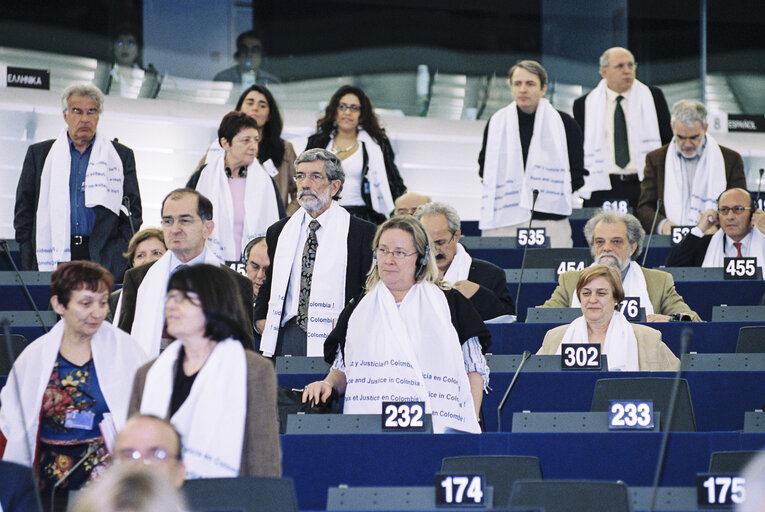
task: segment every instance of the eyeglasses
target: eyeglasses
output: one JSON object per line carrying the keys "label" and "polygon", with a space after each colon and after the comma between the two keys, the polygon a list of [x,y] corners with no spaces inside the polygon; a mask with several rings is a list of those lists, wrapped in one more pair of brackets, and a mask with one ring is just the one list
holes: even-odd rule
{"label": "eyeglasses", "polygon": [[189,215],[188,216],[172,217],[163,217],[161,220],[161,226],[164,228],[171,228],[177,222],[179,226],[184,227],[191,227],[198,219]]}
{"label": "eyeglasses", "polygon": [[345,112],[345,111],[350,110],[350,111],[355,113],[360,112],[361,108],[360,105],[350,105],[342,103],[338,105],[338,110]]}
{"label": "eyeglasses", "polygon": [[[616,246],[614,247],[619,247],[625,243],[625,240],[621,238],[615,238],[610,240],[611,245]],[[600,247],[604,246],[607,240],[603,239],[595,239],[594,242],[593,242],[595,246]]]}
{"label": "eyeglasses", "polygon": [[70,116],[80,117],[84,115],[91,116],[96,116],[99,114],[98,109],[92,108],[85,111],[79,108],[76,107],[68,109]]}
{"label": "eyeglasses", "polygon": [[456,232],[451,234],[453,235],[447,240],[437,240],[433,242],[434,246],[440,248],[445,246],[452,242],[452,240],[454,240],[456,233]]}
{"label": "eyeglasses", "polygon": [[300,172],[297,172],[293,178],[296,183],[303,181],[306,179],[313,183],[317,183],[323,181],[327,176],[317,172],[312,173],[308,174]]}
{"label": "eyeglasses", "polygon": [[194,305],[198,306],[202,303],[200,302],[198,294],[191,292],[185,294],[179,291],[175,290],[167,293],[166,298],[167,303],[173,302],[179,304],[183,303],[187,301]]}
{"label": "eyeglasses", "polygon": [[729,206],[718,207],[718,213],[722,215],[726,215],[732,211],[735,215],[743,214],[747,210],[751,210],[751,207],[746,207],[738,205],[739,206],[727,207]]}
{"label": "eyeglasses", "polygon": [[396,260],[401,260],[412,255],[417,254],[417,252],[415,251],[411,253],[407,253],[401,250],[397,250],[391,251],[385,248],[379,248],[375,251],[377,258],[381,259],[391,253]]}
{"label": "eyeglasses", "polygon": [[127,462],[134,462],[143,461],[144,464],[148,465],[167,460],[179,458],[170,454],[162,448],[153,448],[144,453],[139,450],[133,450],[129,449],[121,450],[117,455],[116,462],[120,463]]}

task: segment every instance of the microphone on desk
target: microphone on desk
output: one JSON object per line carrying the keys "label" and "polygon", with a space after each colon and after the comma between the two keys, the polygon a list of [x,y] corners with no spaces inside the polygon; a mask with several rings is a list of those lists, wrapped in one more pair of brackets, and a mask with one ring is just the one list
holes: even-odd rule
{"label": "microphone on desk", "polygon": [[[526,253],[528,245],[528,243],[523,247],[522,264],[520,269],[517,292],[516,293],[515,303],[516,315],[520,315],[519,300],[526,257]],[[539,189],[533,189],[532,194],[532,203],[530,211],[530,216],[529,223],[527,227],[530,231],[533,218],[534,209],[539,193]]]}
{"label": "microphone on desk", "polygon": [[651,501],[647,512],[653,512],[655,509],[656,498],[666,456],[666,450],[675,410],[675,406],[679,388],[682,372],[682,358],[688,349],[693,332],[691,328],[686,327],[681,331],[680,365],[674,377],[668,408],[666,412],[666,428],[663,433],[652,487]]}
{"label": "microphone on desk", "polygon": [[510,393],[515,384],[521,370],[531,355],[530,351],[526,350],[523,353],[518,367],[497,409],[497,416],[498,432],[501,432],[501,413],[508,399]]}
{"label": "microphone on desk", "polygon": [[68,477],[94,453],[97,451],[99,444],[97,443],[93,443],[85,454],[56,482],[51,490],[51,505],[50,512],[55,512],[55,495],[58,488]]}
{"label": "microphone on desk", "polygon": [[121,210],[125,213],[128,219],[130,225],[132,236],[136,235],[136,231],[133,224],[132,214],[130,206],[130,200],[128,196],[124,196],[122,202],[122,206]]}
{"label": "microphone on desk", "polygon": [[644,255],[641,266],[645,267],[647,256],[655,229],[659,211],[663,203],[663,199],[658,197],[655,214],[652,223],[651,228],[646,246],[644,251]]}
{"label": "microphone on desk", "polygon": [[11,264],[26,298],[33,309],[40,323],[44,332],[47,333],[48,329],[44,322],[41,313],[36,305],[28,288],[15,262],[12,257],[11,253],[6,240],[0,240],[0,245],[8,258]]}

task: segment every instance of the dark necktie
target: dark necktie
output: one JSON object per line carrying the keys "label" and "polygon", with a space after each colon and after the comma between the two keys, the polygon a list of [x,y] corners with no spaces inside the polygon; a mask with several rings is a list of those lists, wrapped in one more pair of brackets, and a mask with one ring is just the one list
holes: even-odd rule
{"label": "dark necktie", "polygon": [[740,242],[733,242],[733,244],[735,247],[737,251],[737,257],[742,257],[742,254],[741,249],[742,243]]}
{"label": "dark necktie", "polygon": [[307,332],[308,307],[309,303],[313,269],[318,245],[316,231],[320,226],[319,222],[314,219],[309,223],[309,234],[304,247],[302,259],[301,280],[301,284],[298,308],[296,319],[297,325]]}
{"label": "dark necktie", "polygon": [[616,165],[623,168],[629,163],[630,159],[625,114],[620,102],[625,98],[619,94],[616,99],[616,104],[614,114],[614,156]]}

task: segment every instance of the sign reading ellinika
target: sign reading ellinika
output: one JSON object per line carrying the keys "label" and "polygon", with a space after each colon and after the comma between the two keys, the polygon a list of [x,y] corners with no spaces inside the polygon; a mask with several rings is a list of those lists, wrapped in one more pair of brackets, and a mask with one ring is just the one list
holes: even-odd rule
{"label": "sign reading ellinika", "polygon": [[50,72],[46,70],[8,66],[5,70],[4,76],[2,77],[8,87],[14,87],[50,90]]}

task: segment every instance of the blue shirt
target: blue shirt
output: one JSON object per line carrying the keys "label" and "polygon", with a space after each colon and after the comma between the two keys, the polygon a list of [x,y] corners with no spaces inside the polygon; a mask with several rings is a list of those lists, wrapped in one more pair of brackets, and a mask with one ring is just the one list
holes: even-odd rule
{"label": "blue shirt", "polygon": [[89,208],[85,206],[85,200],[84,183],[89,161],[93,146],[93,141],[90,142],[84,152],[80,153],[67,134],[69,142],[71,159],[69,184],[70,202],[70,230],[71,235],[90,236],[93,228],[95,217],[95,212],[93,208]]}

